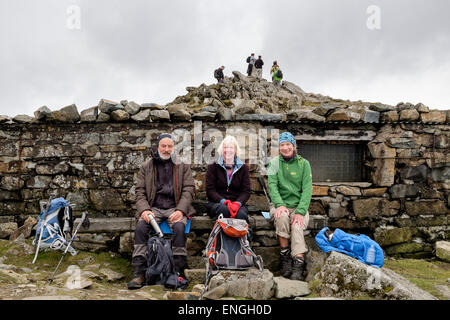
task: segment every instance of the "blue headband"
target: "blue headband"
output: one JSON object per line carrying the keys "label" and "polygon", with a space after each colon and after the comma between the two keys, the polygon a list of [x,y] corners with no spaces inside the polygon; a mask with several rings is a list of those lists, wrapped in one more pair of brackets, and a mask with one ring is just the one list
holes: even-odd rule
{"label": "blue headband", "polygon": [[280,134],[278,142],[280,143],[278,144],[284,143],[282,142],[287,142],[291,143],[294,147],[296,146],[296,142],[294,136],[289,132],[282,132],[284,133]]}

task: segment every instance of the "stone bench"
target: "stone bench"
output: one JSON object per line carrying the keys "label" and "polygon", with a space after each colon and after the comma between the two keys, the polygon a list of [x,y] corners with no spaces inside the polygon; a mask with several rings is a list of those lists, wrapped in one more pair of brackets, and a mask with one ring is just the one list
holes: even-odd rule
{"label": "stone bench", "polygon": [[[85,230],[82,228],[79,229],[78,233],[115,233],[134,232],[136,224],[134,217],[116,217],[112,218],[90,218],[90,225],[89,229]],[[269,230],[274,228],[273,222],[259,215],[249,215],[249,222],[254,231],[259,230]],[[192,216],[191,231],[203,230],[207,231],[212,229],[213,225],[210,217],[206,216]],[[319,230],[326,226],[328,222],[328,217],[320,215],[310,215],[310,221],[309,219],[308,229],[313,230]],[[74,225],[78,225],[80,218],[76,218]]]}
{"label": "stone bench", "polygon": [[[131,255],[134,244],[134,234],[136,222],[134,217],[115,217],[113,218],[90,218],[90,226],[88,230],[80,228],[78,232],[74,247],[83,251],[105,251],[109,250],[116,251],[126,255]],[[261,215],[249,215],[249,221],[253,231],[253,239],[251,243],[253,249],[257,255],[261,255],[264,261],[265,267],[272,271],[279,269],[279,245],[272,221],[266,219]],[[188,259],[189,268],[204,268],[204,261],[202,257],[202,252],[206,246],[207,239],[213,225],[210,217],[197,215],[192,217],[191,228],[187,239]],[[315,246],[315,241],[310,233],[319,231],[328,224],[328,217],[321,215],[310,215],[308,230],[305,231],[305,237],[308,247]],[[75,226],[79,224],[80,218],[75,219]]]}

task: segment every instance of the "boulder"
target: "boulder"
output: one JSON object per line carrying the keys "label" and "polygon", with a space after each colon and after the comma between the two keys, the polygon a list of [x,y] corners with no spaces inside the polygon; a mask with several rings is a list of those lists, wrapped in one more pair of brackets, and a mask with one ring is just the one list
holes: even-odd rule
{"label": "boulder", "polygon": [[34,112],[34,115],[37,120],[44,120],[49,116],[51,116],[51,111],[48,107],[44,106],[42,106]]}
{"label": "boulder", "polygon": [[25,239],[26,238],[30,237],[33,227],[37,224],[37,220],[36,219],[32,217],[28,217],[25,221],[24,224],[10,235],[9,240],[12,241],[16,239],[21,235],[23,235]]}
{"label": "boulder", "polygon": [[123,106],[120,104],[116,102],[109,100],[105,99],[101,99],[98,105],[98,107],[100,111],[109,115],[112,112],[119,109],[123,109]]}
{"label": "boulder", "polygon": [[110,119],[110,115],[106,113],[102,112],[101,111],[98,115],[96,122],[108,122]]}
{"label": "boulder", "polygon": [[333,251],[327,259],[321,270],[314,278],[316,284],[314,290],[318,292],[321,297],[329,296],[347,299],[351,299],[369,296],[376,299],[383,300],[437,300],[437,298],[413,284],[395,272],[387,268],[378,268],[367,265],[351,257],[341,253]]}
{"label": "boulder", "polygon": [[218,112],[218,119],[222,121],[229,121],[233,120],[233,111],[230,109],[226,107],[219,107]]}
{"label": "boulder", "polygon": [[309,295],[311,292],[308,285],[308,282],[293,280],[287,279],[283,277],[274,277],[275,287],[275,298],[279,299],[288,298],[300,297]]}
{"label": "boulder", "polygon": [[362,113],[361,118],[362,121],[370,123],[379,123],[380,117],[380,113],[376,111],[366,110],[365,109]]}
{"label": "boulder", "polygon": [[153,121],[169,121],[170,119],[170,115],[168,111],[166,110],[151,110],[150,114]]}
{"label": "boulder", "polygon": [[151,115],[150,117],[151,110],[149,109],[143,109],[143,110],[137,113],[132,115],[131,118],[133,120],[139,122],[147,122],[151,121]]}
{"label": "boulder", "polygon": [[124,110],[118,109],[119,110],[112,111],[110,115],[112,119],[119,122],[124,121],[126,121],[130,119],[130,115]]}
{"label": "boulder", "polygon": [[48,120],[59,122],[64,122],[75,123],[79,121],[80,119],[80,115],[75,104],[73,104],[56,111],[53,111],[50,116],[47,117]]}
{"label": "boulder", "polygon": [[287,90],[289,93],[302,97],[306,94],[300,87],[291,82],[290,82],[284,80],[281,87]]}
{"label": "boulder", "polygon": [[10,117],[4,115],[0,115],[0,123],[3,123],[7,122],[11,120]]}
{"label": "boulder", "polygon": [[418,111],[414,109],[407,109],[400,111],[399,118],[400,121],[414,121],[419,120],[420,116],[420,115]]}
{"label": "boulder", "polygon": [[361,115],[359,113],[344,109],[340,108],[342,109],[338,109],[329,115],[326,119],[326,121],[349,121],[356,122],[360,120],[361,119]]}
{"label": "boulder", "polygon": [[246,114],[253,113],[255,112],[256,106],[255,102],[251,100],[241,99],[231,99],[231,101],[234,107],[233,109],[234,113],[242,115]]}
{"label": "boulder", "polygon": [[399,120],[399,115],[397,111],[392,110],[392,111],[385,112],[381,113],[381,119],[379,119],[383,122],[395,122]]}
{"label": "boulder", "polygon": [[0,239],[6,238],[18,230],[18,226],[16,222],[7,222],[5,223],[0,223]]}
{"label": "boulder", "polygon": [[164,107],[155,103],[144,103],[142,104],[141,105],[141,109],[150,109],[151,111],[156,110],[164,110]]}
{"label": "boulder", "polygon": [[427,122],[445,123],[446,121],[446,112],[444,111],[435,110],[427,113],[421,113],[420,117],[421,117],[422,122],[428,123]]}
{"label": "boulder", "polygon": [[128,102],[125,106],[124,109],[128,114],[133,115],[137,114],[140,111],[141,107],[140,105],[133,101],[130,101],[132,102]]}
{"label": "boulder", "polygon": [[[269,270],[265,269],[261,272],[258,269],[252,268],[248,270],[242,271],[222,270],[211,278],[207,292],[212,291],[220,286],[221,296],[239,297],[257,300],[266,300],[271,298],[274,293],[274,279],[273,275]],[[206,297],[211,296],[210,292]]]}
{"label": "boulder", "polygon": [[187,105],[185,103],[181,103],[179,104],[170,105],[166,108],[169,113],[172,120],[184,121],[187,121],[191,119],[191,115],[187,109]]}
{"label": "boulder", "polygon": [[389,105],[378,103],[374,103],[376,104],[372,104],[369,106],[369,110],[371,110],[379,112],[388,112],[393,111],[393,109],[394,107]]}
{"label": "boulder", "polygon": [[299,109],[293,109],[295,110],[290,110],[287,114],[287,120],[308,120],[320,122],[325,122],[326,118],[316,113],[311,111],[307,111]]}
{"label": "boulder", "polygon": [[81,110],[80,117],[80,121],[83,122],[94,122],[97,120],[98,114],[98,108],[99,107],[95,106],[82,111]]}
{"label": "boulder", "polygon": [[15,122],[24,124],[27,123],[32,123],[35,119],[32,117],[22,114],[24,115],[16,115],[12,120]]}
{"label": "boulder", "polygon": [[216,116],[216,112],[205,111],[201,111],[199,112],[194,114],[192,117],[193,120],[213,121],[214,121]]}

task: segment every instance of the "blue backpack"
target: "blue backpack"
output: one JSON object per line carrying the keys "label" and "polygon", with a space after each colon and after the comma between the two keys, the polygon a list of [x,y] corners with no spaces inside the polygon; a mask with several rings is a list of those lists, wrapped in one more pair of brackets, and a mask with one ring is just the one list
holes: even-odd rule
{"label": "blue backpack", "polygon": [[384,254],[382,249],[379,244],[366,235],[357,235],[349,234],[337,228],[334,233],[330,233],[328,227],[324,227],[316,236],[315,239],[317,244],[324,252],[335,251],[340,252],[355,258],[364,263],[376,267],[382,267],[384,263]]}
{"label": "blue backpack", "polygon": [[[70,239],[72,235],[73,225],[73,221],[72,208],[68,201],[63,198],[57,198],[52,200],[46,217],[44,222],[45,209],[41,212],[37,227],[35,238],[32,244],[37,246],[41,231],[41,226],[43,225],[41,241],[39,244],[39,249],[48,249],[64,251],[68,244],[68,239]],[[70,246],[68,250],[72,256],[78,253]]]}

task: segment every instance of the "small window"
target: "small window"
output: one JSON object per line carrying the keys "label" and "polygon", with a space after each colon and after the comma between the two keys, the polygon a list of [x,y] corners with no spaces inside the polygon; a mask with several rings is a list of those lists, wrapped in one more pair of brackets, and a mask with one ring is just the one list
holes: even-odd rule
{"label": "small window", "polygon": [[297,152],[304,158],[308,160],[311,166],[313,182],[360,182],[365,180],[363,169],[363,159],[365,144],[359,144],[326,143],[308,142],[303,142],[299,141],[297,144]]}

